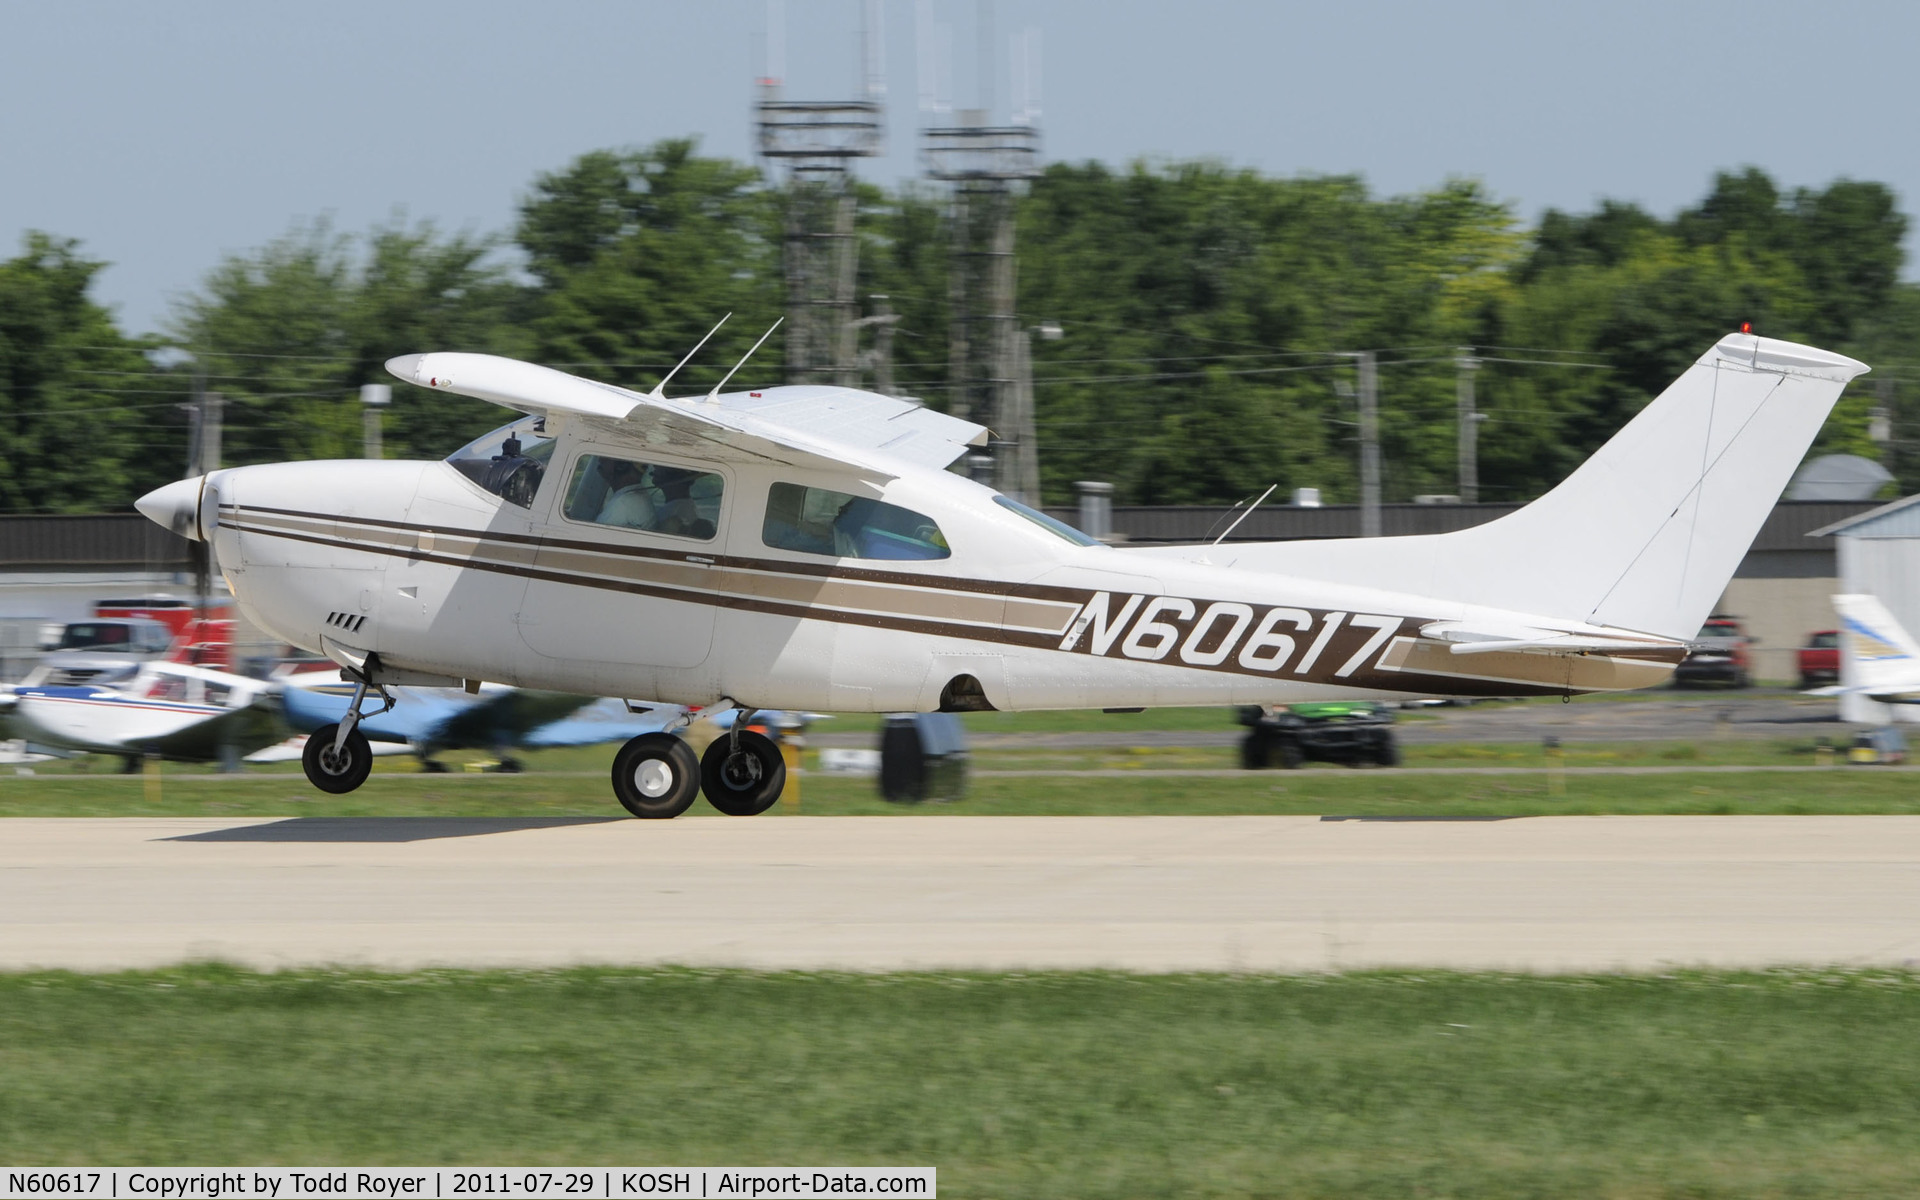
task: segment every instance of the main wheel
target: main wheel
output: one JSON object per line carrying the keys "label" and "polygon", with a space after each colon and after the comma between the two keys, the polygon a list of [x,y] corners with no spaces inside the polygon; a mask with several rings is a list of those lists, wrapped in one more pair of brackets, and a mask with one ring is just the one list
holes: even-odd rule
{"label": "main wheel", "polygon": [[698,796],[701,772],[700,763],[693,751],[682,739],[666,733],[648,733],[631,738],[617,754],[612,767],[613,790],[621,805],[634,816],[645,819],[670,819],[684,812]]}
{"label": "main wheel", "polygon": [[778,748],[771,738],[751,730],[739,730],[736,750],[732,732],[717,738],[707,747],[701,762],[702,789],[709,802],[723,814],[735,816],[752,816],[764,812],[777,801],[784,787],[786,767]]}
{"label": "main wheel", "polygon": [[366,737],[356,728],[350,731],[339,751],[334,750],[339,727],[337,723],[324,726],[310,733],[302,754],[302,763],[307,778],[317,789],[334,794],[350,793],[366,781],[371,769],[372,753]]}

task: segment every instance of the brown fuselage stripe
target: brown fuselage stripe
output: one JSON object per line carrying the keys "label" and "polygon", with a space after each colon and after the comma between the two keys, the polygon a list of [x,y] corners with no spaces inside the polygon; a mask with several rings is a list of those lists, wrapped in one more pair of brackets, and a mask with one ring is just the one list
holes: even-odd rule
{"label": "brown fuselage stripe", "polygon": [[[903,587],[924,594],[951,591],[984,598],[997,595],[1010,603],[1036,599],[1079,607],[1096,593],[1091,589],[1013,584],[724,555],[696,564],[688,561],[689,551],[666,551],[358,517],[341,517],[285,509],[221,505],[222,523],[239,532],[377,555],[692,604],[1038,649],[1059,650],[1062,631],[933,619],[891,611],[861,611],[823,605],[819,602],[674,585],[637,578],[619,578],[552,570],[522,562],[504,562],[477,556],[489,542],[517,558],[539,559],[541,549],[583,550],[591,557],[653,561],[738,585],[744,572],[763,579],[800,576],[819,580],[819,586],[873,584],[880,593]],[[1479,678],[1414,671],[1378,671],[1371,662],[1350,676],[1335,678],[1334,671],[1357,646],[1343,635],[1326,648],[1325,657],[1307,674],[1247,670],[1229,659],[1213,666],[1173,660],[1128,660],[1232,674],[1243,678],[1345,686],[1368,690],[1492,696],[1564,694],[1568,686],[1506,678]],[[385,538],[356,541],[345,535],[285,528],[288,519],[337,528],[342,522],[415,535],[415,545]],[[1683,651],[1651,644],[1646,651],[1616,650],[1602,657],[1672,664]],[[422,550],[416,542],[420,534],[475,544],[475,557]],[[1404,625],[1421,623],[1421,618],[1404,618],[1399,636],[1417,636]],[[255,524],[253,514],[266,514],[269,523]],[[1316,609],[1316,622],[1326,620],[1326,612]]]}

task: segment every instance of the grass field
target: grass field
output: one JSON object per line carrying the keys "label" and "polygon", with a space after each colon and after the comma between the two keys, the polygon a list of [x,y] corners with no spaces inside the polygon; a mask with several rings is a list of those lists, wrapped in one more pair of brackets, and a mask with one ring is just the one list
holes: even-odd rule
{"label": "grass field", "polygon": [[671,970],[258,975],[205,966],[107,977],[0,976],[0,1157],[11,1163],[934,1165],[943,1196],[1743,1197],[1915,1194],[1920,1181],[1920,976],[1892,971],[1551,978],[1398,973],[1311,977],[1068,974],[859,976]]}
{"label": "grass field", "polygon": [[[1575,758],[1560,791],[1546,770],[1518,774],[1428,773],[1332,768],[1193,776],[1190,767],[1221,768],[1231,761],[1230,751],[1175,747],[1138,752],[1012,752],[976,756],[982,772],[1022,768],[1124,772],[1081,776],[977,775],[963,802],[902,808],[881,801],[872,778],[808,773],[802,780],[799,805],[778,805],[767,816],[948,813],[992,815],[1171,814],[1514,815],[1625,813],[1920,813],[1920,777],[1868,767],[1801,771],[1689,771],[1685,767],[1722,765],[1712,756],[1676,757],[1659,743],[1627,744],[1617,753],[1595,749],[1596,765],[1681,767],[1649,776],[1581,772]],[[406,760],[381,760],[368,784],[346,796],[329,796],[310,787],[296,768],[224,776],[170,766],[156,778],[67,772],[0,777],[0,816],[422,816],[618,815],[607,776],[610,753],[603,747],[529,755],[542,769],[520,774],[418,774]],[[1487,757],[1449,757],[1428,765],[1544,767],[1538,750],[1518,759],[1495,747]],[[1805,760],[1759,743],[1747,765],[1805,765]],[[1437,747],[1451,755],[1470,747]],[[697,803],[689,815],[712,813]]]}

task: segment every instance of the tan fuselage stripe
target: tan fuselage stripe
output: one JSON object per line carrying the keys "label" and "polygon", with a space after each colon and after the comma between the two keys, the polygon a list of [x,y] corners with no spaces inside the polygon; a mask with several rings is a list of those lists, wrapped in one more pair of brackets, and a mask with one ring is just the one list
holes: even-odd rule
{"label": "tan fuselage stripe", "polygon": [[[717,555],[712,565],[687,561],[689,552],[594,546],[572,541],[414,525],[383,520],[221,506],[222,522],[233,530],[366,553],[396,555],[414,561],[718,607],[1036,648],[1058,649],[1058,640],[1092,591],[833,568]],[[1372,690],[1498,695],[1546,694],[1653,683],[1683,652],[1651,644],[1648,651],[1586,656],[1571,666],[1560,658],[1515,654],[1477,657],[1501,661],[1468,663],[1404,632],[1395,637],[1376,668],[1336,679],[1325,661],[1305,676],[1240,669],[1231,657],[1216,665],[1189,664],[1168,656],[1157,664],[1302,683],[1332,683]],[[1349,649],[1335,646],[1325,658],[1343,660]]]}

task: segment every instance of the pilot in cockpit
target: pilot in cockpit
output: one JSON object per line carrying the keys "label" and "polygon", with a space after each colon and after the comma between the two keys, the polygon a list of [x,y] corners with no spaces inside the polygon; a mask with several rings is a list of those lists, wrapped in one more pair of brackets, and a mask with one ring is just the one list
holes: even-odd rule
{"label": "pilot in cockpit", "polygon": [[599,469],[609,488],[607,497],[594,521],[599,523],[638,529],[653,529],[656,509],[651,489],[645,482],[638,465],[624,460],[605,458],[599,461]]}

